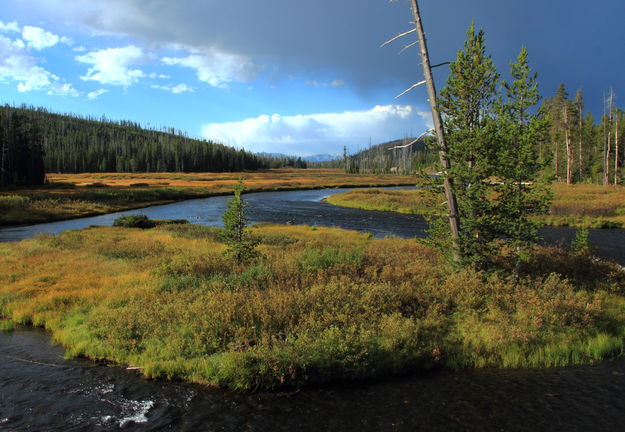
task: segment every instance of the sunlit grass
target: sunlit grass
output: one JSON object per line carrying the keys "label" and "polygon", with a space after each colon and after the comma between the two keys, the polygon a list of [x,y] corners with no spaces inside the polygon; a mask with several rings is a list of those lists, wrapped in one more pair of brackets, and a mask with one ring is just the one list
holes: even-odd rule
{"label": "sunlit grass", "polygon": [[165,203],[186,199],[231,194],[239,178],[244,178],[247,192],[353,186],[411,185],[415,182],[414,177],[408,176],[376,174],[345,174],[341,169],[278,169],[272,170],[235,173],[113,173],[47,174],[48,184],[40,187],[0,190],[0,225],[28,224],[101,214]]}
{"label": "sunlit grass", "polygon": [[[548,214],[535,217],[537,221],[545,225],[560,226],[573,226],[595,228],[618,228],[625,225],[625,186],[604,186],[583,184],[567,185],[560,183],[553,184],[554,198]],[[429,215],[434,214],[444,215],[444,197],[440,196],[440,207],[433,207],[432,201],[421,190],[395,191],[377,189],[369,190],[363,189],[332,195],[326,199],[330,203],[343,206],[368,210],[394,211],[400,213]]]}
{"label": "sunlit grass", "polygon": [[187,224],[162,226],[147,230],[109,227],[93,228],[0,245],[0,321],[2,328],[10,329],[10,322],[45,326],[67,350],[67,355],[106,359],[139,367],[147,377],[181,379],[215,386],[252,390],[319,383],[340,379],[362,379],[432,367],[541,367],[592,362],[622,353],[625,330],[625,274],[618,266],[542,247],[523,271],[534,276],[517,284],[500,276],[488,276],[468,270],[458,273],[447,268],[434,251],[413,240],[391,238],[378,240],[355,232],[321,227],[261,225],[252,229],[259,242],[260,260],[241,266],[224,254],[218,229]]}

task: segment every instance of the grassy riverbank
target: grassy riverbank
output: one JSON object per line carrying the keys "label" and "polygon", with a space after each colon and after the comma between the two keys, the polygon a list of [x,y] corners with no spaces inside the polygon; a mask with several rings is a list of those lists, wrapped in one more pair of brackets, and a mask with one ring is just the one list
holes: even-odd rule
{"label": "grassy riverbank", "polygon": [[247,192],[351,186],[378,186],[411,185],[415,183],[414,177],[393,175],[350,175],[336,169],[278,169],[274,170],[236,173],[143,173],[47,174],[49,183],[41,187],[0,189],[0,226],[39,223],[102,214],[188,199],[219,195],[230,195],[238,178],[244,178]]}
{"label": "grassy riverbank", "polygon": [[[540,216],[535,218],[540,224],[554,226],[571,226],[595,228],[620,228],[625,226],[625,186],[603,186],[583,184],[571,185],[557,183],[553,185],[554,198],[548,215]],[[393,191],[374,189],[376,190],[357,190],[334,195],[327,198],[328,202],[336,205],[371,210],[393,211],[402,213],[431,215],[436,214],[442,215],[444,211],[442,195],[440,200],[441,206],[436,208],[423,192],[418,190],[410,191]]]}
{"label": "grassy riverbank", "polygon": [[625,326],[625,274],[619,267],[552,249],[541,248],[524,270],[534,276],[516,286],[512,281],[469,271],[451,272],[432,250],[411,239],[377,239],[350,231],[317,227],[263,225],[252,230],[260,242],[261,260],[243,267],[222,254],[225,247],[218,239],[218,229],[187,224],[161,226],[146,230],[109,227],[93,228],[0,245],[0,318],[14,322],[45,326],[71,356],[86,356],[138,367],[148,377],[173,378],[234,389],[255,390],[320,383],[341,379],[363,379],[433,367],[540,367],[587,363],[623,353]]}

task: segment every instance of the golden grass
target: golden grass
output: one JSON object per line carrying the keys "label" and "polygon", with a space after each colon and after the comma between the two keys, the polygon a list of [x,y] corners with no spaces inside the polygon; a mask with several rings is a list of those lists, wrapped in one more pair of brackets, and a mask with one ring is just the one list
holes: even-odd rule
{"label": "golden grass", "polygon": [[[583,184],[567,185],[560,183],[553,184],[554,198],[548,215],[538,216],[534,219],[545,225],[560,226],[573,226],[597,228],[619,228],[625,226],[625,186],[604,186]],[[375,190],[356,190],[334,195],[327,198],[330,203],[343,206],[371,210],[392,211],[411,214],[443,214],[443,210],[432,209],[432,204],[420,190],[402,191]]]}
{"label": "golden grass", "polygon": [[411,214],[421,214],[426,215],[441,213],[431,206],[431,198],[425,194],[423,190],[395,190],[373,189],[358,189],[329,196],[326,201],[332,204],[336,205],[369,210],[390,211]]}
{"label": "golden grass", "polygon": [[324,382],[339,379],[360,379],[430,367],[534,366],[538,367],[592,362],[622,352],[625,333],[625,273],[617,266],[542,248],[526,270],[536,276],[517,285],[511,281],[466,270],[458,274],[449,270],[432,250],[415,241],[393,238],[377,240],[356,232],[319,227],[263,225],[253,228],[263,258],[244,267],[223,254],[218,229],[188,224],[164,226],[148,230],[100,227],[0,245],[0,316],[5,318],[0,328],[11,329],[7,321],[45,326],[71,356],[86,356],[141,367],[145,376],[179,379],[235,389],[264,389]]}
{"label": "golden grass", "polygon": [[412,176],[365,174],[346,174],[340,169],[276,169],[272,170],[232,173],[115,173],[47,174],[48,184],[41,187],[0,189],[0,225],[12,225],[36,223],[101,214],[194,198],[231,194],[236,183],[243,177],[247,192],[262,191],[364,186],[413,185],[416,179]]}

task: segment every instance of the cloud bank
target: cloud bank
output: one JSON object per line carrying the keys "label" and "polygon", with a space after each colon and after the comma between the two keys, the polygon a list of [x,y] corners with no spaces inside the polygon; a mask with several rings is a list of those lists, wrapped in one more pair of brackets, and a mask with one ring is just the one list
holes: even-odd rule
{"label": "cloud bank", "polygon": [[421,132],[426,129],[424,122],[418,111],[409,105],[379,105],[369,110],[361,111],[350,111],[338,113],[323,113],[306,115],[282,116],[278,114],[264,115],[235,122],[206,124],[202,129],[202,137],[257,152],[261,151],[305,155],[328,153],[334,154],[342,152],[343,146],[347,146],[351,152],[368,145],[370,137],[373,144],[402,137],[406,134]]}

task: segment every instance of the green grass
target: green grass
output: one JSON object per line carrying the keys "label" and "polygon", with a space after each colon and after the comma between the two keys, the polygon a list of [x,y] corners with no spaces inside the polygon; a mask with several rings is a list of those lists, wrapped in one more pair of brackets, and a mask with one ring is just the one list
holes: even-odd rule
{"label": "green grass", "polygon": [[219,229],[188,225],[159,225],[151,229],[100,227],[0,245],[0,325],[7,330],[14,323],[44,326],[66,349],[67,356],[82,356],[141,367],[146,377],[176,379],[239,390],[253,390],[297,387],[339,380],[358,380],[409,372],[420,368],[545,367],[590,363],[622,354],[625,337],[625,273],[619,266],[596,260],[588,255],[541,247],[521,271],[526,275],[519,284],[503,276],[515,264],[505,249],[498,259],[502,271],[494,275],[449,269],[433,250],[412,239],[377,239],[350,231],[322,227],[262,225],[252,229],[262,256],[245,266],[224,255]]}

